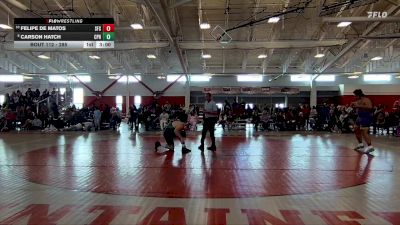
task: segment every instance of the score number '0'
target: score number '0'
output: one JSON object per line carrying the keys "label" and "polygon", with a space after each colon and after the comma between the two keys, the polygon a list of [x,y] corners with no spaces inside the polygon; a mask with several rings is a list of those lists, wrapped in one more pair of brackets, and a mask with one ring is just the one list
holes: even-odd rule
{"label": "score number '0'", "polygon": [[101,26],[95,26],[95,32],[114,32],[114,24],[104,24]]}

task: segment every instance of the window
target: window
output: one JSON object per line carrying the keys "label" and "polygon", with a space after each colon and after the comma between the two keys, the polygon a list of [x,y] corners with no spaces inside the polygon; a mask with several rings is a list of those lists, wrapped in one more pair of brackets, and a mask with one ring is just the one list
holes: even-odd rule
{"label": "window", "polygon": [[59,88],[59,92],[62,96],[66,91],[66,88]]}
{"label": "window", "polygon": [[142,102],[142,100],[141,96],[134,96],[134,105],[138,108],[139,108]]}
{"label": "window", "polygon": [[321,75],[317,77],[316,80],[318,82],[334,82],[335,80],[335,75]]}
{"label": "window", "polygon": [[221,103],[216,103],[218,109],[222,109],[223,108],[223,104]]}
{"label": "window", "polygon": [[[67,83],[69,78],[67,76],[57,75],[49,75],[49,82],[56,83]],[[78,77],[76,78],[71,76],[72,82],[77,83],[80,81],[84,82],[85,83],[90,83],[91,81],[91,76],[76,76]],[[78,79],[76,79],[79,78],[79,80]]]}
{"label": "window", "polygon": [[192,75],[194,76],[190,76],[190,81],[193,82],[209,82],[210,78],[209,76],[197,75]]}
{"label": "window", "polygon": [[58,83],[67,83],[67,81],[68,81],[66,77],[59,75],[50,75],[49,78],[49,82]]}
{"label": "window", "polygon": [[[182,75],[167,75],[167,82],[173,82],[181,76]],[[186,82],[186,76],[184,75],[180,78],[179,78],[178,82]]]}
{"label": "window", "polygon": [[78,83],[79,81],[79,80],[85,83],[90,83],[91,81],[91,76],[75,76],[78,78],[72,77],[72,82]]}
{"label": "window", "polygon": [[0,95],[0,105],[2,105],[5,101],[5,95]]}
{"label": "window", "polygon": [[0,82],[9,82],[16,83],[23,82],[24,80],[22,75],[0,75]]}
{"label": "window", "polygon": [[254,104],[252,103],[248,103],[245,105],[245,109],[247,109],[249,106],[252,110],[254,108]]}
{"label": "window", "polygon": [[390,81],[391,79],[391,75],[379,74],[368,74],[363,76],[365,82],[366,81]]}
{"label": "window", "polygon": [[81,108],[83,107],[84,99],[84,93],[83,88],[74,88],[73,91],[73,104],[74,104],[76,108]]}
{"label": "window", "polygon": [[237,81],[240,82],[262,82],[263,80],[263,76],[261,75],[254,75],[248,74],[250,75],[238,75],[237,77]]}
{"label": "window", "polygon": [[122,110],[123,98],[123,96],[116,96],[116,107],[120,109],[121,110]]}
{"label": "window", "polygon": [[127,78],[128,80],[128,82],[131,83],[136,83],[140,82],[138,80],[142,81],[141,80],[141,76],[140,75],[137,75],[133,76],[123,76],[117,81],[120,83],[127,83]]}
{"label": "window", "polygon": [[209,82],[211,77],[210,76],[202,75],[194,75],[190,76],[190,81],[193,82]]}
{"label": "window", "polygon": [[305,82],[309,81],[307,82],[311,81],[311,75],[301,74],[297,75],[291,75],[290,78],[292,82]]}

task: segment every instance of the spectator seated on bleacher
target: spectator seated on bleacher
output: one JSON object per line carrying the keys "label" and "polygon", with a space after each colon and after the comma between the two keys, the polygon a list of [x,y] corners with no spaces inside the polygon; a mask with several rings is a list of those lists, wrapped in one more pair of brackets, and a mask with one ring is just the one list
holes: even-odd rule
{"label": "spectator seated on bleacher", "polygon": [[35,116],[31,123],[31,129],[34,130],[41,130],[43,126],[43,122],[36,116]]}
{"label": "spectator seated on bleacher", "polygon": [[265,108],[262,113],[260,119],[261,125],[264,131],[272,130],[271,129],[270,127],[273,122],[273,121],[270,114],[268,109],[266,108]]}
{"label": "spectator seated on bleacher", "polygon": [[0,119],[0,132],[5,132],[10,131],[10,125],[5,117],[6,116],[1,116]]}

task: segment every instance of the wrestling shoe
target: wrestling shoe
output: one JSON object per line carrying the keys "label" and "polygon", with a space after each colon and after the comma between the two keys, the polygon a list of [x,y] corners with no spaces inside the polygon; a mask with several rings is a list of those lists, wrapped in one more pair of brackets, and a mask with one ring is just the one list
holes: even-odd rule
{"label": "wrestling shoe", "polygon": [[200,145],[198,148],[199,150],[204,151],[204,145]]}
{"label": "wrestling shoe", "polygon": [[182,147],[182,154],[186,154],[190,152],[191,152],[191,150],[185,147]]}
{"label": "wrestling shoe", "polygon": [[365,152],[362,150],[364,149],[364,145],[360,144],[358,146],[353,149],[353,150],[361,152]]}
{"label": "wrestling shoe", "polygon": [[161,144],[158,140],[156,143],[155,141],[155,151],[156,153],[158,149],[161,145]]}
{"label": "wrestling shoe", "polygon": [[216,146],[211,146],[207,148],[208,150],[212,151],[216,151]]}
{"label": "wrestling shoe", "polygon": [[368,146],[365,151],[366,154],[368,154],[372,153],[375,149],[374,150],[373,146]]}
{"label": "wrestling shoe", "polygon": [[174,151],[174,145],[167,145],[164,147],[170,150],[170,151]]}

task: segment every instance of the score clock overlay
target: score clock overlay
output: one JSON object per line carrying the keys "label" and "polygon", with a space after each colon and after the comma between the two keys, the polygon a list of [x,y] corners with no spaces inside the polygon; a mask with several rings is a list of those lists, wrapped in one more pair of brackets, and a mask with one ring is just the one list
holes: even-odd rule
{"label": "score clock overlay", "polygon": [[114,18],[14,18],[14,48],[19,49],[58,49],[62,48],[69,49],[91,49],[114,48],[115,33]]}

